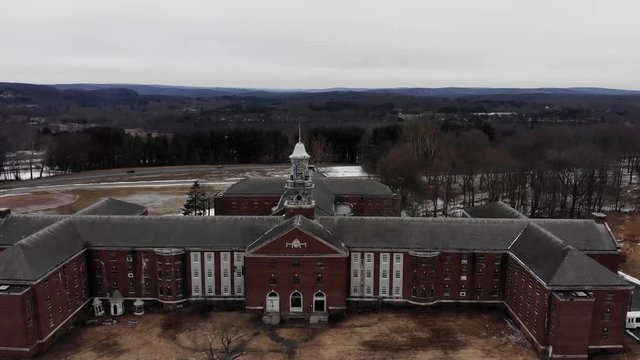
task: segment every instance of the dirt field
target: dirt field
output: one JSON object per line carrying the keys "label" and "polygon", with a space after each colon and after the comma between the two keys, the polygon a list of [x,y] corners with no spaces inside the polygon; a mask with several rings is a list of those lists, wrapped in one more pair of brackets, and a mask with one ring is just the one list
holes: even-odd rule
{"label": "dirt field", "polygon": [[47,352],[38,359],[204,359],[204,355],[194,349],[198,334],[214,331],[224,323],[235,323],[243,329],[242,348],[246,354],[243,359],[422,359],[532,359],[538,358],[528,343],[502,312],[495,310],[469,310],[403,311],[398,310],[349,315],[344,321],[331,323],[328,327],[312,327],[302,322],[287,322],[275,327],[266,326],[242,312],[216,312],[201,314],[186,313],[148,314],[138,319],[141,323],[133,327],[127,324],[134,316],[121,317],[115,326],[96,326],[77,328],[66,334]]}
{"label": "dirt field", "polygon": [[29,213],[72,214],[104,198],[111,197],[147,206],[151,215],[178,215],[186,199],[186,194],[193,181],[198,180],[202,183],[205,191],[212,194],[225,189],[235,182],[243,178],[253,176],[282,176],[287,170],[286,166],[276,166],[263,169],[248,171],[241,168],[224,169],[209,173],[176,173],[144,176],[140,175],[133,176],[125,173],[115,174],[107,178],[101,178],[99,183],[89,181],[82,183],[71,183],[67,185],[57,185],[38,187],[32,190],[24,189],[16,194],[3,194],[7,191],[0,191],[0,207],[11,208],[12,213]]}
{"label": "dirt field", "polygon": [[607,216],[607,222],[617,239],[622,242],[623,260],[620,266],[620,270],[635,277],[640,277],[640,214],[631,214],[609,213]]}

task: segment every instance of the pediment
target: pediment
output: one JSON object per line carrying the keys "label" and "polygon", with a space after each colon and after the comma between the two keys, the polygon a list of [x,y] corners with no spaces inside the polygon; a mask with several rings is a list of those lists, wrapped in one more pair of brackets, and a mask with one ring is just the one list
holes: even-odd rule
{"label": "pediment", "polygon": [[293,228],[278,234],[274,234],[272,238],[264,239],[261,243],[250,246],[246,253],[247,256],[259,256],[261,255],[268,256],[347,256],[346,250],[343,246],[337,247],[329,241],[308,233],[301,229],[297,228]]}

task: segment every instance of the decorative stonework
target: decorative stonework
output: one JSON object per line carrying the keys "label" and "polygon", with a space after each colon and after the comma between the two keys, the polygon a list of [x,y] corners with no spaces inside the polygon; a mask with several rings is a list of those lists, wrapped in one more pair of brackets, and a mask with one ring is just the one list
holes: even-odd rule
{"label": "decorative stonework", "polygon": [[307,242],[303,243],[299,240],[298,239],[294,239],[291,243],[286,243],[285,246],[287,248],[292,247],[290,248],[299,249],[303,247],[307,248]]}

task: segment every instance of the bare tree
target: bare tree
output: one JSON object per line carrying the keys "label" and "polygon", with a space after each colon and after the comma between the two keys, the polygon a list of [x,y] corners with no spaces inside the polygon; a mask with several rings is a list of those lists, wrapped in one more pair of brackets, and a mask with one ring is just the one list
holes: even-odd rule
{"label": "bare tree", "polygon": [[315,165],[322,165],[326,163],[331,161],[332,154],[331,147],[325,136],[321,135],[318,135],[312,138],[311,145],[311,152]]}
{"label": "bare tree", "polygon": [[201,353],[209,360],[231,360],[238,359],[246,354],[241,350],[243,344],[241,341],[246,335],[243,330],[233,323],[227,323],[221,328],[213,332],[205,332],[199,335],[195,335],[193,341],[195,350]]}

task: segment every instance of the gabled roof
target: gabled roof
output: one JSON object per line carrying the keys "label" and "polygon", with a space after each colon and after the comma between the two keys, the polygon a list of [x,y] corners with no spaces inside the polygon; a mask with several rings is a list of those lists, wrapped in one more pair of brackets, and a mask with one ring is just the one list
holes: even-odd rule
{"label": "gabled roof", "polygon": [[55,223],[68,217],[64,215],[21,215],[15,214],[7,217],[0,225],[0,246],[10,246],[23,239]]}
{"label": "gabled roof", "polygon": [[139,215],[145,212],[148,208],[134,203],[131,203],[109,197],[101,200],[86,208],[76,213],[76,215]]}
{"label": "gabled roof", "polygon": [[22,240],[0,253],[0,279],[18,281],[35,281],[80,252],[85,249],[85,243],[82,238],[75,230],[70,217],[35,233]]}
{"label": "gabled roof", "polygon": [[530,270],[548,286],[611,286],[626,285],[626,282],[594,260],[571,246],[540,226],[530,222],[509,248],[509,252],[518,259]]}
{"label": "gabled roof", "polygon": [[296,215],[278,224],[265,233],[247,247],[247,252],[249,252],[263,246],[271,240],[280,236],[294,229],[298,229],[320,240],[325,242],[339,252],[345,254],[348,252],[345,246],[342,242],[336,240],[332,233],[319,223],[316,221],[310,220],[305,217],[300,215]]}
{"label": "gabled roof", "polygon": [[493,201],[485,204],[463,209],[463,212],[467,214],[469,217],[476,218],[517,218],[526,219],[527,217],[513,208],[506,204],[501,201]]}

